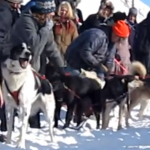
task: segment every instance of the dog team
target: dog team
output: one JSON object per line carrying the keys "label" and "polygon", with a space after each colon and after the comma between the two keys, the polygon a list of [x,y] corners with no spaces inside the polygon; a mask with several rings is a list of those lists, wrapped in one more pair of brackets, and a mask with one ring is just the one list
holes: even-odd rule
{"label": "dog team", "polygon": [[[25,148],[25,136],[27,129],[29,116],[36,114],[40,109],[46,115],[49,126],[50,140],[54,143],[53,126],[53,118],[55,123],[54,126],[58,128],[58,121],[60,118],[60,112],[62,104],[65,103],[67,106],[66,121],[63,128],[69,127],[70,122],[73,117],[73,113],[75,113],[76,122],[78,127],[82,122],[83,114],[88,117],[93,114],[95,115],[96,119],[96,129],[100,128],[100,117],[102,114],[102,129],[106,129],[108,127],[110,114],[111,110],[117,106],[119,106],[119,116],[118,129],[122,129],[122,117],[125,116],[126,121],[126,125],[129,126],[128,121],[131,112],[133,108],[139,104],[141,105],[139,116],[142,117],[144,109],[145,109],[148,103],[149,95],[149,79],[144,77],[146,74],[146,70],[144,66],[139,62],[134,62],[131,64],[131,68],[130,72],[134,74],[121,76],[110,74],[106,76],[105,81],[100,79],[94,71],[88,71],[82,70],[80,75],[64,75],[60,74],[54,66],[49,64],[47,66],[47,74],[46,72],[47,79],[43,79],[31,66],[30,61],[32,60],[32,56],[31,49],[24,43],[11,49],[10,57],[5,60],[2,65],[2,73],[3,77],[2,90],[5,102],[7,122],[7,136],[6,143],[10,143],[11,139],[13,123],[13,115],[14,109],[18,109],[18,117],[22,124],[20,128],[20,134],[18,143],[18,147]],[[16,97],[13,95],[14,91],[18,91],[18,96]]]}

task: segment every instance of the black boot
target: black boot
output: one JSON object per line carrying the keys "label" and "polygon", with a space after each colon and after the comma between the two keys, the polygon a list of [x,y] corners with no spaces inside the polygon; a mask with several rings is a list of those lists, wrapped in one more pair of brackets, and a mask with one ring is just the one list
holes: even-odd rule
{"label": "black boot", "polygon": [[36,128],[40,129],[41,128],[40,123],[40,112],[37,113],[37,114],[29,118],[29,124],[31,128]]}

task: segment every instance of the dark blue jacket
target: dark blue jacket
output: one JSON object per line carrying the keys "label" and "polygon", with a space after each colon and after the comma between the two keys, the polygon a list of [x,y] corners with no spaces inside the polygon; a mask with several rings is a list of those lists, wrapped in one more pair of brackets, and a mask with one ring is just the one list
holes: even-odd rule
{"label": "dark blue jacket", "polygon": [[70,66],[76,69],[80,69],[82,68],[87,70],[99,67],[100,64],[105,62],[106,66],[107,64],[112,65],[115,53],[116,52],[114,48],[111,47],[115,47],[114,46],[110,46],[112,49],[109,51],[109,41],[108,37],[106,33],[99,29],[89,29],[82,33],[79,37],[75,39],[67,49],[65,56],[67,61]]}

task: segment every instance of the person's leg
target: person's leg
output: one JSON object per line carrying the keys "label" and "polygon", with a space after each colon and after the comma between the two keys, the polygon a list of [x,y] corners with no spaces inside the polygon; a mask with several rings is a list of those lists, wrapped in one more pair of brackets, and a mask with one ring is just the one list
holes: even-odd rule
{"label": "person's leg", "polygon": [[5,109],[5,105],[3,105],[0,109],[0,121],[1,119],[0,130],[3,131],[7,131],[7,127],[6,118]]}

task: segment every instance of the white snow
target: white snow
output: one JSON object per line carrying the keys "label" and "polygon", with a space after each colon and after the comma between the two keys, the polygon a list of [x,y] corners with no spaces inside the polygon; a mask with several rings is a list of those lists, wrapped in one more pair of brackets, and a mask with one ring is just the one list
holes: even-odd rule
{"label": "white snow", "polygon": [[[118,110],[116,107],[115,113],[115,117],[112,118],[110,122],[109,129],[105,130],[96,130],[95,128],[96,124],[95,120],[93,120],[89,119],[80,130],[81,131],[77,131],[69,129],[63,130],[59,129],[55,129],[55,136],[57,143],[58,144],[51,144],[49,139],[47,123],[44,121],[44,117],[42,115],[42,128],[41,130],[33,129],[28,129],[26,140],[26,150],[101,150],[99,149],[106,150],[140,150],[144,149],[145,150],[149,150],[150,148],[150,139],[149,141],[150,133],[150,116],[146,115],[146,114],[150,114],[150,110],[146,111],[144,116],[142,120],[139,120],[135,117],[138,112],[138,107],[132,111],[132,116],[137,120],[135,121],[130,120],[130,128],[127,129],[125,128],[119,131],[116,131],[118,118]],[[17,124],[17,118],[16,121],[16,125],[15,132],[13,132],[12,145],[0,144],[0,149],[3,150],[14,150],[15,145],[18,134]],[[62,112],[61,117],[64,118],[65,112],[63,109]],[[61,121],[59,124],[61,127],[63,124]]]}

